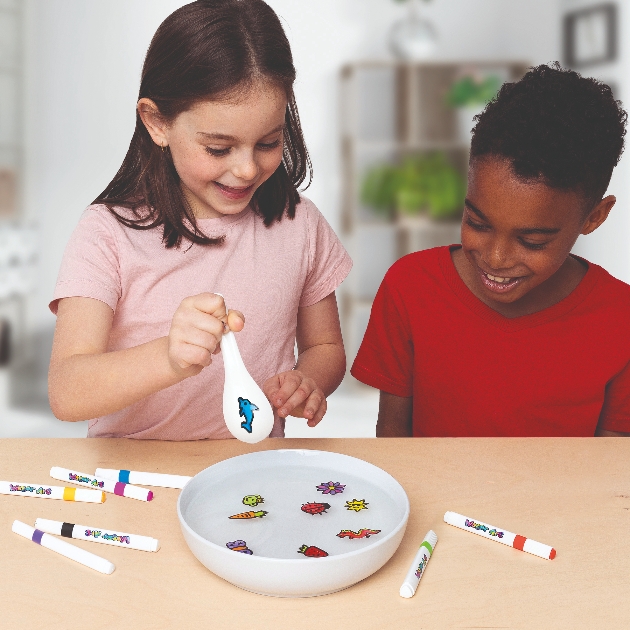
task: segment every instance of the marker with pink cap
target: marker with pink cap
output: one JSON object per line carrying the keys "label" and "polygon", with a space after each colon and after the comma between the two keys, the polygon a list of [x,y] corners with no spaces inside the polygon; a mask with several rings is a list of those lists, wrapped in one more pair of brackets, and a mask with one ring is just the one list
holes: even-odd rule
{"label": "marker with pink cap", "polygon": [[447,511],[444,516],[444,521],[449,524],[486,538],[529,553],[545,559],[554,559],[556,555],[556,550],[549,546],[527,538],[523,536],[506,531],[485,523],[475,520],[454,512]]}
{"label": "marker with pink cap", "polygon": [[143,501],[151,501],[153,498],[153,492],[141,487],[112,480],[105,479],[84,473],[58,467],[52,467],[50,471],[50,476],[56,479],[69,482],[115,494]]}

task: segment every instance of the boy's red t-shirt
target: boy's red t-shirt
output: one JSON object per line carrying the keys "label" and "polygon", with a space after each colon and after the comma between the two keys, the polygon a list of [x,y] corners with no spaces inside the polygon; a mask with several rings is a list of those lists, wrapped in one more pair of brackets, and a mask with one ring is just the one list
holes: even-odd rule
{"label": "boy's red t-shirt", "polygon": [[540,436],[593,436],[599,422],[601,428],[630,433],[630,286],[612,277],[602,268],[591,263],[581,282],[567,298],[543,311],[510,320],[484,304],[466,287],[453,265],[449,246],[414,253],[397,261],[387,273],[375,298],[367,330],[351,372],[359,381],[400,397],[413,396],[413,435],[431,437]]}

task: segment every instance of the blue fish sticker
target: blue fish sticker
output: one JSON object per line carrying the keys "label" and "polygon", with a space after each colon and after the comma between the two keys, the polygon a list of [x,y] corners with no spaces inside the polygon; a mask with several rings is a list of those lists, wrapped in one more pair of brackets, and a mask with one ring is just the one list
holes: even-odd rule
{"label": "blue fish sticker", "polygon": [[252,424],[254,417],[254,411],[259,409],[256,405],[247,399],[238,396],[239,410],[239,416],[243,417],[246,419],[241,423],[241,427],[251,434],[252,432]]}

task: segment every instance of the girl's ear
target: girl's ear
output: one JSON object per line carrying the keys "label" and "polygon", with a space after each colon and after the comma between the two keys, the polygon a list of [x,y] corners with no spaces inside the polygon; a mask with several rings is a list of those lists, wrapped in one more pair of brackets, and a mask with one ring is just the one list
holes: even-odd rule
{"label": "girl's ear", "polygon": [[168,139],[167,134],[168,128],[164,120],[160,114],[159,110],[155,102],[147,98],[141,98],[137,104],[137,110],[140,117],[148,132],[153,140],[158,146],[163,147],[168,146]]}
{"label": "girl's ear", "polygon": [[616,196],[610,195],[601,200],[590,212],[583,225],[581,232],[584,235],[592,233],[595,230],[605,221],[616,201]]}

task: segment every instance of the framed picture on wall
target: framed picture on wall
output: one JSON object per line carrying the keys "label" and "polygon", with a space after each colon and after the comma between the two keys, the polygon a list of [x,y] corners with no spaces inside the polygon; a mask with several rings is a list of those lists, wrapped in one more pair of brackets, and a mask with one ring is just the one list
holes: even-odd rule
{"label": "framed picture on wall", "polygon": [[615,60],[617,56],[617,27],[618,7],[614,2],[596,5],[567,13],[564,17],[564,62],[566,66],[576,68],[608,62]]}

